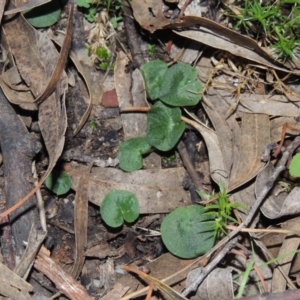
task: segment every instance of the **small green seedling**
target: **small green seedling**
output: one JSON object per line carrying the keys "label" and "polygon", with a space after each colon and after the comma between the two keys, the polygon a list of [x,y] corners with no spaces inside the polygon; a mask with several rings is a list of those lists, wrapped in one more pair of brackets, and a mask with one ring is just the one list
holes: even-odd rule
{"label": "small green seedling", "polygon": [[[217,239],[221,233],[226,235],[227,233],[226,227],[229,222],[237,223],[237,220],[231,216],[234,209],[246,209],[246,207],[239,203],[231,203],[229,200],[230,196],[227,192],[222,182],[220,182],[219,185],[220,192],[216,194],[212,193],[211,195],[205,193],[201,191],[197,191],[197,192],[201,198],[205,199],[205,202],[210,202],[206,206],[206,210],[214,217],[215,221],[214,227],[215,233],[215,239]],[[212,201],[217,202],[212,204]]]}
{"label": "small green seedling", "polygon": [[[182,116],[180,107],[189,106],[198,104],[201,98],[201,93],[202,87],[197,78],[197,71],[188,64],[180,63],[174,65],[169,68],[165,62],[159,60],[155,60],[145,64],[141,68],[141,72],[144,77],[147,95],[150,100],[157,101],[149,110],[147,114],[147,125],[146,142],[151,146],[161,151],[169,151],[175,146],[181,137],[185,129],[185,124],[181,119]],[[149,152],[145,147],[144,152],[131,150],[128,149],[130,155],[123,156],[127,153],[121,145],[119,152],[120,168],[126,171],[135,171],[142,167],[141,155]],[[133,158],[134,154],[138,157]],[[125,163],[128,158],[129,162]],[[131,162],[135,160],[134,164]],[[129,139],[126,143],[129,143]]]}
{"label": "small green seedling", "polygon": [[49,2],[24,13],[24,16],[31,25],[37,28],[42,28],[51,26],[57,22],[60,16],[61,12],[60,2],[57,0],[53,0]]}
{"label": "small green seedling", "polygon": [[97,128],[97,124],[95,120],[91,120],[89,123],[89,127],[94,130],[95,129]]}
{"label": "small green seedling", "polygon": [[154,45],[152,44],[148,44],[148,52],[150,57],[154,57],[156,53],[156,50]]}
{"label": "small green seedling", "polygon": [[142,155],[146,154],[151,152],[152,148],[152,146],[147,142],[146,138],[140,137],[136,137],[138,138],[133,138],[129,139],[121,144],[119,150],[118,155],[119,161],[119,165],[121,169],[127,172],[132,172],[141,169],[143,166],[143,162]]}
{"label": "small green seedling", "polygon": [[100,213],[103,220],[107,225],[114,228],[119,227],[124,223],[124,220],[129,223],[133,222],[138,218],[140,210],[138,200],[134,194],[128,191],[122,190],[111,190],[105,197],[101,205]]}
{"label": "small green seedling", "polygon": [[291,176],[296,177],[300,177],[300,153],[296,153],[298,154],[294,155],[290,163],[289,168],[289,172]]}
{"label": "small green seedling", "polygon": [[65,172],[64,171],[60,172],[53,170],[49,175],[45,181],[45,183],[46,187],[54,193],[59,196],[67,193],[70,189],[72,185],[71,179],[70,179],[69,175]]}
{"label": "small green seedling", "polygon": [[284,61],[295,58],[295,52],[299,52],[300,40],[299,38],[300,34],[300,4],[298,0],[291,0],[275,1],[245,0],[240,10],[238,15],[233,15],[232,13],[228,13],[228,15],[237,21],[235,27],[262,42],[263,46],[268,46],[274,49],[277,54],[277,59],[279,58]]}

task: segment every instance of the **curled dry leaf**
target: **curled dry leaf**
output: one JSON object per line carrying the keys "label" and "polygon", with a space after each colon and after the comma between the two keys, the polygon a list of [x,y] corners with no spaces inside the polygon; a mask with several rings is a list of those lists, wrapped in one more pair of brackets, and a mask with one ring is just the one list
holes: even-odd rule
{"label": "curled dry leaf", "polygon": [[[268,196],[261,207],[261,211],[267,218],[271,219],[275,219],[280,218],[286,216],[296,215],[300,213],[299,200],[300,187],[295,187],[289,194],[285,193],[281,193],[276,197],[273,192]],[[257,177],[255,184],[255,192],[257,196],[265,185],[269,179],[271,174],[274,172],[274,167],[270,162],[266,167]]]}
{"label": "curled dry leaf", "polygon": [[[201,285],[197,288],[196,295],[192,297],[195,300],[205,299],[209,300],[220,299],[218,300],[227,299],[234,299],[233,286],[233,280],[232,276],[233,268],[227,268],[226,269],[220,268],[216,268],[208,275]],[[190,286],[197,275],[198,276],[201,272],[201,268],[196,268],[189,272],[186,285]],[[216,281],[218,283],[216,286]]]}

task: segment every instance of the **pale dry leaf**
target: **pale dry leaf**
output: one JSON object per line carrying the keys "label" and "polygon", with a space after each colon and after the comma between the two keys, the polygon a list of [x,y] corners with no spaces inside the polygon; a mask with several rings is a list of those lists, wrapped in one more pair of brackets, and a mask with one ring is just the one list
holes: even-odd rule
{"label": "pale dry leaf", "polygon": [[[208,275],[198,288],[195,295],[190,298],[192,300],[199,300],[203,299],[212,300],[219,299],[217,300],[228,299],[234,299],[233,284],[233,280],[232,276],[233,268],[220,269],[222,268],[216,268]],[[201,272],[201,268],[195,268],[188,274],[186,286],[190,286],[194,280],[198,277]]]}
{"label": "pale dry leaf", "polygon": [[213,180],[219,185],[220,181],[226,185],[229,175],[224,164],[223,154],[220,145],[218,137],[216,132],[202,124],[197,118],[196,116],[189,114],[194,120],[183,117],[182,118],[186,123],[194,127],[202,136],[205,141],[206,146],[208,150],[209,160],[210,174]]}
{"label": "pale dry leaf", "polygon": [[[188,16],[184,16],[179,22],[171,22],[164,28],[179,28],[180,31],[173,30],[177,35],[194,40],[217,49],[225,50],[236,56],[243,57],[263,65],[290,73],[289,69],[275,59],[271,55],[258,45],[256,41],[248,37],[221,25],[220,24],[209,19],[191,15]],[[182,30],[182,29],[195,26],[199,27],[197,29],[187,30]],[[297,74],[297,70],[294,70],[295,74]]]}
{"label": "pale dry leaf", "polygon": [[[47,3],[51,1],[52,0],[32,0],[14,9],[12,9],[5,11],[4,15],[16,14],[17,13],[29,10]],[[3,2],[5,3],[4,0]]]}
{"label": "pale dry leaf", "polygon": [[[226,172],[229,176],[232,166],[234,157],[233,153],[234,149],[233,133],[231,128],[230,128],[228,123],[225,119],[225,115],[218,111],[220,107],[225,105],[220,105],[220,101],[224,100],[220,98],[215,95],[215,97],[203,96],[203,106],[210,119],[217,134],[220,146],[222,150],[223,160]],[[234,124],[229,125],[238,126],[236,119]]]}
{"label": "pale dry leaf", "polygon": [[[269,195],[264,202],[260,209],[265,216],[270,219],[275,219],[286,216],[290,216],[294,215],[299,214],[300,210],[299,203],[300,187],[294,187],[292,191],[288,194],[285,192],[280,194],[276,196],[274,192]],[[270,162],[266,167],[257,177],[255,185],[255,190],[257,196],[265,185],[269,179],[271,174],[274,172],[274,167]]]}
{"label": "pale dry leaf", "polygon": [[[33,94],[37,97],[43,93],[52,74],[56,72],[55,64],[58,58],[58,54],[56,49],[52,43],[43,33],[36,31],[25,21],[21,15],[16,16],[18,17],[13,18],[6,22],[4,27],[6,36],[11,50],[15,58],[16,64],[22,77],[30,87]],[[49,156],[49,162],[48,167],[41,180],[33,190],[12,207],[2,214],[3,217],[16,209],[29,199],[45,180],[54,167],[63,150],[67,125],[67,121],[65,103],[65,94],[68,84],[68,80],[64,71],[61,77],[54,92],[44,101],[39,105],[39,125]],[[68,22],[73,22],[72,17],[73,6],[71,4]],[[22,51],[25,47],[29,51]],[[15,36],[21,37],[16,40]],[[69,38],[65,41],[70,42]],[[68,29],[72,28],[68,25]]]}
{"label": "pale dry leaf", "polygon": [[0,294],[5,296],[10,297],[13,299],[19,299],[20,295],[24,295],[26,300],[32,299],[31,298],[28,293],[29,292],[33,291],[33,287],[23,279],[4,265],[4,264],[0,263]]}
{"label": "pale dry leaf", "polygon": [[133,10],[133,14],[135,19],[141,26],[143,28],[151,32],[152,33],[159,29],[169,24],[170,24],[170,19],[165,18],[163,11],[163,5],[164,7],[163,1],[151,0],[145,0],[142,2],[138,0],[131,1],[131,6]]}
{"label": "pale dry leaf", "polygon": [[[300,237],[292,234],[286,236],[280,249],[278,256],[280,257],[287,256],[277,261],[286,276],[288,277],[291,266],[293,260],[295,255],[290,255],[286,256],[286,254],[290,253],[297,250],[299,246],[300,241]],[[287,286],[287,283],[285,278],[278,268],[275,268],[273,273],[272,284],[272,293],[279,293],[285,291]],[[291,230],[299,230],[299,218],[289,219],[285,224],[285,228]]]}
{"label": "pale dry leaf", "polygon": [[289,136],[294,135],[298,135],[300,131],[300,124],[295,117],[277,117],[279,118],[274,118],[270,120],[270,128],[271,142],[275,142],[280,141],[284,124],[287,124],[293,127],[296,130],[291,129],[288,127],[286,131],[286,137]]}
{"label": "pale dry leaf", "polygon": [[[133,75],[133,81],[131,78],[126,72],[126,66],[129,61],[126,55],[122,52],[118,52],[115,64],[114,78],[116,91],[120,108],[130,107],[135,106],[148,106],[145,95],[145,88],[141,74],[137,69]],[[147,118],[146,114],[142,113],[125,113],[121,115],[123,125],[124,135],[124,139],[126,140],[133,137],[141,136],[145,136],[146,132],[147,124]],[[132,84],[134,89],[131,94],[131,88]]]}
{"label": "pale dry leaf", "polygon": [[14,270],[15,273],[21,277],[24,278],[28,275],[33,263],[37,253],[47,234],[47,232],[43,232],[41,229],[37,230],[37,224],[33,223],[30,231],[26,248],[22,256],[20,261]]}
{"label": "pale dry leaf", "polygon": [[[106,194],[113,189],[127,190],[135,194],[139,201],[140,213],[144,214],[151,213],[160,213],[169,212],[180,206],[186,206],[190,203],[189,195],[182,187],[182,182],[185,175],[185,168],[176,168],[159,170],[155,169],[149,170],[141,170],[131,173],[126,173],[118,169],[106,168],[99,168],[93,168],[89,178],[89,183],[88,200],[96,205],[100,206]],[[64,169],[71,177],[73,190],[77,190],[79,178],[83,171],[83,167],[74,163],[69,164],[65,164]]]}
{"label": "pale dry leaf", "polygon": [[78,185],[78,189],[75,197],[74,218],[75,245],[75,257],[73,266],[71,272],[70,272],[75,279],[77,279],[82,269],[85,259],[85,255],[84,255],[87,244],[87,239],[88,217],[88,192],[89,178],[89,174],[93,165],[93,162],[87,166],[85,171],[82,174],[79,179]]}
{"label": "pale dry leaf", "polygon": [[270,135],[269,118],[267,115],[259,114],[252,114],[244,113],[242,118],[241,133],[239,143],[239,153],[237,166],[235,171],[231,176],[228,187],[228,191],[232,191],[243,184],[249,181],[253,178],[264,168],[265,164],[261,160],[261,156],[266,145],[270,143]]}
{"label": "pale dry leaf", "polygon": [[240,99],[240,104],[237,108],[238,111],[244,112],[248,112],[262,114],[266,114],[274,116],[285,116],[298,117],[300,114],[299,101],[299,97],[296,102],[291,102],[286,96],[282,95],[277,95],[271,96],[267,95],[247,94],[241,94]]}
{"label": "pale dry leaf", "polygon": [[102,298],[101,296],[101,300],[119,300],[122,296],[126,294],[126,293],[129,289],[129,287],[121,284],[120,283],[116,283],[111,291],[110,291],[105,295]]}

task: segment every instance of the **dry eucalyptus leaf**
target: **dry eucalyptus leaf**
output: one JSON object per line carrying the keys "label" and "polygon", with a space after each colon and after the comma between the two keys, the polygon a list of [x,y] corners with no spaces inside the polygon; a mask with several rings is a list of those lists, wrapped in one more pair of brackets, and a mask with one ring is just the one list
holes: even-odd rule
{"label": "dry eucalyptus leaf", "polygon": [[199,131],[205,141],[206,146],[208,150],[209,160],[209,164],[211,177],[218,185],[220,181],[227,184],[228,175],[224,163],[223,154],[220,145],[218,137],[216,132],[202,124],[197,118],[197,117],[190,114],[195,121],[191,120],[187,118],[183,117],[181,118],[188,124],[189,124]]}
{"label": "dry eucalyptus leaf", "polygon": [[[223,268],[216,268],[208,275],[198,288],[195,295],[190,298],[192,300],[200,300],[204,299],[209,300],[214,300],[216,299],[221,300],[234,299],[233,285],[233,281],[232,274],[233,269],[231,268],[221,269]],[[201,268],[196,268],[191,271],[188,275],[186,285],[190,286],[193,282],[201,273]]]}
{"label": "dry eucalyptus leaf", "polygon": [[40,229],[38,231],[37,227],[38,227],[36,223],[33,223],[30,232],[25,251],[24,252],[20,261],[14,270],[15,273],[21,277],[24,278],[27,273],[28,275],[31,268],[35,258],[47,234],[47,233]]}
{"label": "dry eucalyptus leaf", "polygon": [[[209,19],[197,16],[189,15],[182,18],[180,22],[174,22],[171,24],[164,26],[170,28],[177,28],[182,29],[179,31],[174,30],[175,33],[181,36],[198,41],[199,42],[221,50],[225,50],[233,54],[233,55],[243,57],[269,67],[287,72],[290,71],[272,57],[258,45],[256,41],[246,36],[240,34]],[[193,27],[195,26],[199,26],[199,28],[190,30],[182,30],[184,28]]]}
{"label": "dry eucalyptus leaf", "polygon": [[272,96],[268,95],[246,94],[241,94],[240,99],[240,104],[237,109],[238,111],[245,112],[249,112],[262,114],[266,114],[276,116],[287,116],[298,117],[300,114],[299,101],[299,97],[296,102],[291,102],[286,96],[282,95],[276,95]]}
{"label": "dry eucalyptus leaf", "polygon": [[[25,196],[16,204],[11,209],[15,209],[27,201],[34,191],[40,187],[55,165],[62,152],[64,145],[67,122],[65,106],[65,93],[67,88],[68,82],[66,74],[57,74],[58,70],[62,70],[61,66],[56,66],[59,57],[62,60],[52,42],[48,39],[44,33],[34,30],[24,19],[21,15],[17,15],[17,17],[9,19],[4,26],[5,36],[15,60],[21,76],[30,88],[35,97],[43,95],[53,73],[59,79],[55,91],[44,101],[39,105],[39,123],[42,134],[49,156],[49,161],[48,168],[37,186],[30,193]],[[68,23],[68,34],[72,33],[71,27],[72,21],[73,3],[70,8]],[[68,49],[71,40],[68,36],[63,48]]]}
{"label": "dry eucalyptus leaf", "polygon": [[[131,173],[126,173],[118,169],[104,168],[98,168],[93,168],[89,178],[88,200],[96,205],[100,206],[106,194],[114,189],[126,190],[135,194],[139,201],[140,209],[140,213],[144,214],[153,213],[162,213],[169,212],[180,206],[185,206],[190,204],[190,198],[188,192],[184,191],[182,187],[183,179],[185,175],[185,168],[177,168],[158,170],[142,170]],[[64,169],[71,177],[73,190],[77,190],[79,178],[83,171],[84,167],[74,163],[69,164],[65,164]]]}
{"label": "dry eucalyptus leaf", "polygon": [[165,18],[163,11],[164,6],[163,1],[151,0],[145,0],[142,2],[138,0],[131,0],[131,6],[133,10],[134,19],[139,23],[141,27],[151,32],[152,33],[159,29],[163,29],[162,28],[167,25],[171,23],[170,19]]}
{"label": "dry eucalyptus leaf", "polygon": [[[211,121],[216,131],[221,149],[222,149],[223,160],[226,172],[229,178],[229,176],[232,166],[234,157],[233,152],[234,143],[233,142],[233,135],[232,130],[229,125],[225,119],[225,114],[222,114],[222,111],[218,112],[219,108],[223,106],[219,104],[223,99],[215,95],[215,97],[203,96],[203,106]],[[235,126],[239,126],[235,120]]]}
{"label": "dry eucalyptus leaf", "polygon": [[267,115],[259,114],[252,114],[244,113],[242,118],[241,133],[239,144],[239,152],[238,163],[236,169],[232,175],[229,182],[228,191],[231,191],[235,189],[253,178],[264,168],[265,164],[261,160],[261,156],[266,145],[270,143],[270,135],[269,118]]}
{"label": "dry eucalyptus leaf", "polygon": [[[6,11],[5,11],[4,15],[17,14],[15,13],[26,11],[42,5],[47,3],[51,1],[52,0],[30,0],[29,2],[25,3],[17,8]],[[6,1],[2,2],[5,3],[5,2]]]}
{"label": "dry eucalyptus leaf", "polygon": [[[33,291],[33,287],[23,279],[16,274],[12,271],[7,268],[4,264],[0,263],[0,294],[17,300],[19,299],[23,299],[30,300],[31,296],[27,293]],[[24,297],[25,298],[20,298],[20,297]]]}
{"label": "dry eucalyptus leaf", "polygon": [[77,279],[81,271],[84,264],[85,258],[85,251],[87,244],[88,217],[88,194],[89,174],[91,169],[93,165],[93,162],[87,166],[85,171],[82,174],[79,179],[78,186],[78,190],[76,194],[75,200],[74,211],[74,221],[75,243],[75,254],[74,263],[71,271],[70,272],[75,279]]}
{"label": "dry eucalyptus leaf", "polygon": [[274,118],[270,120],[270,126],[271,142],[275,142],[280,141],[283,127],[284,123],[290,125],[294,128],[299,130],[298,131],[287,128],[286,132],[286,136],[294,135],[298,135],[300,131],[300,124],[295,117],[277,117],[279,118]]}
{"label": "dry eucalyptus leaf", "polygon": [[[299,201],[300,189],[299,187],[294,187],[292,191],[288,195],[285,193],[281,193],[277,196],[273,193],[268,196],[264,202],[260,209],[265,216],[270,219],[276,219],[284,216],[295,215],[299,213],[300,211]],[[274,167],[270,162],[267,166],[257,177],[255,185],[256,195],[258,195],[265,185],[269,179],[271,174],[274,172]]]}
{"label": "dry eucalyptus leaf", "polygon": [[[278,254],[278,256],[284,256],[287,254],[297,250],[299,246],[300,241],[300,237],[293,234],[288,234],[285,238]],[[272,284],[272,293],[279,293],[285,291],[287,286],[287,283],[285,278],[278,268],[275,269],[273,273]],[[293,260],[295,255],[289,255],[277,261],[284,273],[286,277],[288,277],[291,266]],[[295,230],[299,230],[299,218],[295,218],[287,221],[284,228],[292,231]]]}
{"label": "dry eucalyptus leaf", "polygon": [[[145,88],[142,76],[137,69],[133,74],[133,81],[128,75],[125,70],[129,60],[123,52],[119,52],[115,64],[115,69],[114,76],[115,86],[120,108],[136,106],[148,106],[146,99]],[[133,137],[141,136],[145,136],[147,127],[147,115],[144,113],[123,113],[121,116],[123,125],[124,133],[124,139],[126,140]],[[131,94],[131,88],[132,84],[134,89]]]}

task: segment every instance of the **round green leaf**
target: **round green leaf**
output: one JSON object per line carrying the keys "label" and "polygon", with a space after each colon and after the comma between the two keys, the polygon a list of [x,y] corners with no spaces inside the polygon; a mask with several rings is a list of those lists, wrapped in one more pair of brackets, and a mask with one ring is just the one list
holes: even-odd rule
{"label": "round green leaf", "polygon": [[214,232],[213,226],[215,221],[201,205],[193,205],[186,208],[182,207],[178,208],[168,215],[166,216],[161,225],[161,233],[163,242],[169,251],[175,255],[182,258],[193,258],[208,252],[214,245]]}
{"label": "round green leaf", "polygon": [[130,223],[134,221],[138,218],[140,209],[139,210],[139,205],[138,200],[134,194],[130,192],[123,190],[111,190],[105,197],[101,205],[101,216],[103,220],[108,226],[113,227],[118,227],[123,224],[124,220]]}
{"label": "round green leaf", "polygon": [[58,21],[61,11],[60,4],[58,0],[53,0],[41,6],[35,8],[25,13],[24,15],[28,22],[33,26],[37,28],[41,28],[48,27],[54,24]]}
{"label": "round green leaf", "polygon": [[201,95],[202,86],[197,78],[197,73],[195,69],[189,65],[182,63],[178,63],[169,68],[166,73],[163,80],[161,93],[159,96],[160,100],[169,105],[176,106],[191,106],[195,105],[200,101]]}
{"label": "round green leaf", "polygon": [[132,172],[141,169],[143,166],[143,162],[142,155],[150,152],[152,147],[150,146],[145,137],[139,137],[135,138],[132,138],[127,140],[120,145],[118,154],[119,164],[120,168],[125,171],[128,172]]}
{"label": "round green leaf", "polygon": [[69,176],[66,172],[62,172],[52,171],[49,175],[45,181],[45,183],[46,187],[54,193],[59,196],[64,194],[67,193],[70,189],[72,184],[71,180]]}
{"label": "round green leaf", "polygon": [[300,177],[300,153],[296,153],[298,154],[294,155],[290,163],[289,168],[289,172],[291,176],[296,177]]}
{"label": "round green leaf", "polygon": [[145,81],[145,84],[148,97],[152,100],[158,99],[159,97],[162,93],[162,89],[164,89],[163,83],[165,74],[167,72],[168,68],[166,63],[160,60],[155,60],[147,63],[143,65],[140,69]]}
{"label": "round green leaf", "polygon": [[149,144],[162,151],[167,151],[173,148],[176,144],[180,138],[185,129],[185,123],[181,121],[181,112],[180,108],[176,107],[171,107],[167,106],[160,102],[156,102],[151,108],[148,112],[147,123],[148,126],[147,131],[147,140]]}

